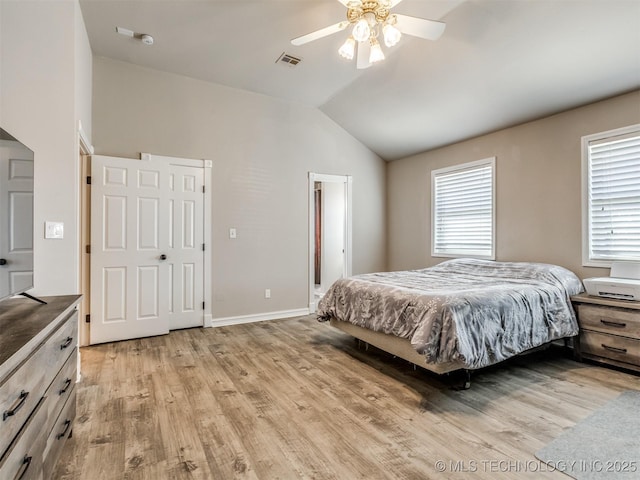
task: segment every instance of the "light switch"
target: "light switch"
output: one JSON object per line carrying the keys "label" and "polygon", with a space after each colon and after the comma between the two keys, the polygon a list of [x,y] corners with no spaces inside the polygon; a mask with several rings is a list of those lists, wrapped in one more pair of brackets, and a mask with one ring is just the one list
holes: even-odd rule
{"label": "light switch", "polygon": [[229,233],[229,238],[231,239],[235,239],[236,237],[236,229],[234,228],[230,228]]}
{"label": "light switch", "polygon": [[50,239],[63,239],[64,233],[64,222],[51,222],[47,221],[45,224],[45,238]]}

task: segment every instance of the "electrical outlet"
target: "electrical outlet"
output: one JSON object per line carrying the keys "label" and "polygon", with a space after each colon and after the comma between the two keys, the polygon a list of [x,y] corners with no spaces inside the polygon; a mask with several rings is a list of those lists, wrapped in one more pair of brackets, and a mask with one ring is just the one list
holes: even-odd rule
{"label": "electrical outlet", "polygon": [[270,299],[271,297],[271,290],[269,289],[265,289],[265,299]]}
{"label": "electrical outlet", "polygon": [[231,239],[235,239],[237,235],[236,230],[235,228],[230,228],[229,231],[229,238]]}

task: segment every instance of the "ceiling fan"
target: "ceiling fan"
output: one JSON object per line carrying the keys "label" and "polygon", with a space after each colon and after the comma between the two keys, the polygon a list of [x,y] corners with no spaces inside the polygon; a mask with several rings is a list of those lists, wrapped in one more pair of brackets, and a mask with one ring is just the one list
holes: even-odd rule
{"label": "ceiling fan", "polygon": [[437,21],[398,14],[393,14],[389,11],[403,0],[337,0],[347,8],[347,20],[326,27],[310,33],[294,38],[291,42],[294,46],[299,46],[344,30],[349,26],[353,26],[352,32],[338,51],[340,55],[348,60],[352,60],[357,51],[357,69],[364,69],[385,58],[377,37],[382,35],[386,47],[392,47],[398,43],[403,33],[408,35],[430,40],[438,40],[445,28],[445,23]]}

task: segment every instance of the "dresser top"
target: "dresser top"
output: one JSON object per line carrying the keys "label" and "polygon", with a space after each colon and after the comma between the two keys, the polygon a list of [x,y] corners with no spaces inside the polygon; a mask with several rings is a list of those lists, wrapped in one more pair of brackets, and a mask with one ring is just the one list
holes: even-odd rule
{"label": "dresser top", "polygon": [[631,309],[636,310],[640,310],[640,302],[626,300],[622,300],[590,295],[585,293],[577,295],[571,297],[572,302],[577,303],[584,303],[596,305]]}
{"label": "dresser top", "polygon": [[0,302],[0,380],[20,362],[23,358],[12,358],[25,347],[25,357],[52,331],[59,319],[72,311],[81,298],[81,295],[60,296],[42,297],[40,298],[48,303],[44,305],[27,298],[12,298]]}

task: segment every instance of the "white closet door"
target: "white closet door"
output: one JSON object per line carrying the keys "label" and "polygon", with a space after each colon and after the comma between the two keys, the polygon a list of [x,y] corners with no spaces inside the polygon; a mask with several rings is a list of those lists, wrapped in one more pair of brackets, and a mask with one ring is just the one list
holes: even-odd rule
{"label": "white closet door", "polygon": [[203,293],[204,275],[203,269],[204,257],[204,228],[203,199],[204,171],[202,167],[194,167],[170,164],[170,205],[168,222],[170,226],[169,241],[169,255],[167,260],[169,271],[169,283],[171,291],[168,297],[169,305],[169,329],[176,329],[203,326],[204,316]]}
{"label": "white closet door", "polygon": [[166,260],[169,244],[169,209],[170,195],[169,166],[162,162],[154,162],[99,156],[92,156],[91,212],[91,319],[90,340],[91,344],[164,334],[169,332],[169,285],[170,270]]}

